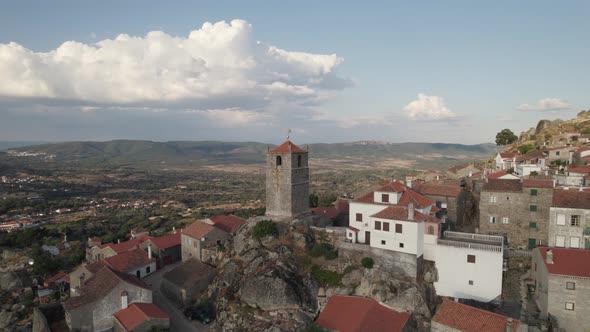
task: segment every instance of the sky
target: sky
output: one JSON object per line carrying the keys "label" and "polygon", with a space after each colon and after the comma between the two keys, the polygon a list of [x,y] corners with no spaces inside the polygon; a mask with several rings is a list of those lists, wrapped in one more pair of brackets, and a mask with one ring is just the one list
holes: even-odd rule
{"label": "sky", "polygon": [[253,141],[279,144],[291,129],[290,139],[300,143],[370,140],[397,142],[436,142],[474,144],[493,141],[497,132],[506,127],[518,134],[543,119],[572,118],[581,110],[590,109],[590,2],[586,1],[349,1],[96,1],[18,1],[4,2],[0,14],[0,141],[48,141],[142,139],[158,141],[193,140]]}

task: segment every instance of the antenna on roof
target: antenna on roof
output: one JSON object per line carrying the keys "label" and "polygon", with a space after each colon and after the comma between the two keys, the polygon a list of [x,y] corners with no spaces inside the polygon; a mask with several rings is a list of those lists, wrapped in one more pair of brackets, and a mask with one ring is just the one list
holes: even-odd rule
{"label": "antenna on roof", "polygon": [[288,130],[286,139],[289,140],[290,139],[290,135],[292,131],[290,128]]}

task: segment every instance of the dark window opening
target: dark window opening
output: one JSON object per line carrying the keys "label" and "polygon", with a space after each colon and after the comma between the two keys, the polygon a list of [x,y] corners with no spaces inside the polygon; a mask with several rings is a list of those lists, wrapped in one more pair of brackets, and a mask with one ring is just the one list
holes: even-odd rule
{"label": "dark window opening", "polygon": [[470,263],[475,263],[476,261],[476,256],[474,255],[467,255],[467,262]]}
{"label": "dark window opening", "polygon": [[387,222],[383,222],[383,231],[385,231],[389,232],[390,228],[389,230],[389,223]]}
{"label": "dark window opening", "polygon": [[302,167],[302,157],[300,154],[297,159],[297,161],[298,167]]}
{"label": "dark window opening", "polygon": [[375,221],[375,230],[381,230],[381,222],[379,221]]}
{"label": "dark window opening", "polygon": [[382,202],[389,202],[389,195],[387,194],[382,194]]}
{"label": "dark window opening", "polygon": [[404,248],[404,243],[399,243],[399,247],[402,248]]}
{"label": "dark window opening", "polygon": [[281,156],[277,156],[276,159],[276,166],[281,166],[282,164],[282,158]]}
{"label": "dark window opening", "polygon": [[360,213],[356,213],[356,221],[358,222],[362,222],[363,220],[362,214]]}
{"label": "dark window opening", "polygon": [[401,224],[396,224],[395,227],[395,232],[398,233],[402,233],[403,231],[403,225]]}

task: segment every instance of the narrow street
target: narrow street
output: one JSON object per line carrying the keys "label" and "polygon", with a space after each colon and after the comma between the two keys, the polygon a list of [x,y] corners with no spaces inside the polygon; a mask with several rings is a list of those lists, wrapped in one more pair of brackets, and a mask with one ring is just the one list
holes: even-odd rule
{"label": "narrow street", "polygon": [[170,316],[171,331],[176,332],[195,331],[193,332],[209,331],[209,327],[196,321],[189,321],[184,315],[182,310],[174,303],[167,298],[160,290],[160,286],[163,274],[179,265],[181,263],[176,263],[159,270],[145,278],[144,281],[152,287],[152,293],[153,301],[156,305]]}

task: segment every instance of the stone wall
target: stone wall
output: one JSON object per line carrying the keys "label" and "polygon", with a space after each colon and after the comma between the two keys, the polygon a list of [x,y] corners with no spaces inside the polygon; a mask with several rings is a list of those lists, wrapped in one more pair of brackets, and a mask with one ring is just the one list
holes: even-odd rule
{"label": "stone wall", "polygon": [[397,271],[397,275],[415,278],[421,271],[422,257],[418,258],[414,255],[394,251],[375,248],[362,244],[356,244],[345,242],[341,242],[337,244],[339,249],[338,262],[339,266],[342,272],[346,266],[359,266],[363,257],[370,257],[374,259],[376,265],[382,265],[392,271]]}
{"label": "stone wall", "polygon": [[[549,275],[548,290],[549,294],[548,301],[548,311],[551,316],[556,319],[559,327],[564,329],[569,332],[587,332],[590,325],[590,278],[582,278],[565,276]],[[565,310],[565,302],[574,303],[574,310]],[[566,282],[571,282],[575,283],[575,290],[568,290],[566,287]]]}
{"label": "stone wall", "polygon": [[[266,214],[269,218],[273,218],[279,220],[291,218],[303,213],[307,213],[309,208],[309,179],[308,154],[306,153],[268,153],[266,161]],[[277,165],[277,157],[281,157],[281,165]],[[298,157],[301,157],[301,167],[298,166]]]}

